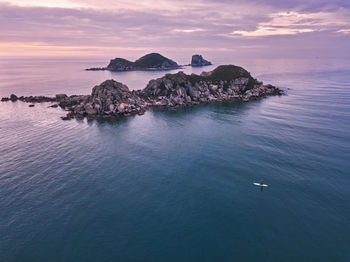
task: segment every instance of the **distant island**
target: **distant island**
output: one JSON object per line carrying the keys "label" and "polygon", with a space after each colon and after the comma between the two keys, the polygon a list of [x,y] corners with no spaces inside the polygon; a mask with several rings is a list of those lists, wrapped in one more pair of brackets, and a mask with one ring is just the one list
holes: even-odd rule
{"label": "distant island", "polygon": [[116,58],[111,60],[107,67],[99,68],[89,68],[85,70],[89,70],[87,71],[96,70],[122,71],[130,71],[153,70],[169,70],[181,68],[176,62],[170,59],[165,57],[158,53],[150,53],[138,59],[134,62],[128,60],[123,58]]}
{"label": "distant island", "polygon": [[[96,67],[84,69],[88,71],[92,71],[107,70],[116,72],[131,71],[150,71],[152,70],[157,71],[161,71],[177,69],[182,68],[182,66],[177,64],[176,62],[166,57],[165,57],[158,53],[150,53],[138,59],[134,62],[128,60],[123,58],[117,58],[110,60],[109,64],[105,67]],[[200,55],[197,54],[192,56],[191,63],[187,66],[198,67],[212,65],[212,62],[206,60]]]}
{"label": "distant island", "polygon": [[70,112],[62,119],[66,120],[74,118],[107,118],[119,116],[130,116],[136,114],[142,115],[149,107],[162,107],[171,108],[191,106],[205,103],[229,101],[236,101],[247,102],[253,100],[257,100],[269,96],[280,95],[284,94],[282,90],[272,85],[266,85],[252,77],[250,73],[241,67],[233,65],[222,65],[210,72],[204,72],[200,75],[192,74],[190,75],[180,72],[173,74],[169,74],[157,79],[151,80],[143,90],[132,90],[131,92],[127,86],[114,80],[108,80],[93,88],[91,95],[76,95],[68,96],[64,94],[60,94],[55,97],[34,96],[24,97],[18,97],[13,94],[9,97],[4,97],[1,101],[15,101],[19,100],[32,103],[39,102],[58,102],[50,107],[55,107],[59,106]]}

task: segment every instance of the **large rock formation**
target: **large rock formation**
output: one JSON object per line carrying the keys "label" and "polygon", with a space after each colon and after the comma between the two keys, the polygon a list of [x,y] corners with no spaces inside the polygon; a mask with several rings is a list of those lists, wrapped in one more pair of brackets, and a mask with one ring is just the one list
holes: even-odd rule
{"label": "large rock formation", "polygon": [[204,72],[200,75],[187,75],[182,72],[175,74],[168,74],[161,78],[155,80],[151,80],[145,89],[141,92],[144,97],[148,98],[148,102],[153,105],[171,106],[179,106],[203,103],[215,101],[219,101],[236,100],[247,101],[271,95],[277,95],[281,94],[281,90],[270,85],[265,85],[255,79],[243,68],[231,65],[226,66],[220,66],[208,73]]}
{"label": "large rock formation", "polygon": [[122,58],[118,58],[112,59],[106,68],[91,68],[86,70],[101,70],[120,71],[124,71],[147,70],[167,70],[181,68],[178,64],[172,60],[165,57],[157,53],[152,53],[144,56],[133,62]]}
{"label": "large rock formation", "polygon": [[205,60],[202,56],[203,55],[193,55],[191,60],[191,64],[189,64],[193,67],[199,67],[211,65],[213,64],[209,61]]}
{"label": "large rock formation", "polygon": [[168,74],[163,77],[150,81],[144,90],[131,91],[124,85],[113,80],[108,80],[98,86],[94,86],[91,96],[84,102],[70,107],[68,117],[81,117],[85,116],[92,117],[127,116],[134,114],[142,114],[149,107],[155,106],[172,107],[189,106],[204,103],[219,101],[247,101],[254,100],[273,95],[281,95],[283,91],[271,85],[263,85],[263,83],[253,78],[248,71],[240,67],[231,65],[221,66],[210,72],[204,72],[200,75],[188,75],[182,72],[174,74]]}
{"label": "large rock formation", "polygon": [[[200,75],[188,75],[182,72],[174,74],[167,74],[160,78],[150,81],[144,90],[131,91],[123,84],[112,80],[108,80],[93,88],[91,95],[80,95],[68,96],[61,93],[54,98],[39,97],[44,101],[54,101],[70,112],[62,119],[81,118],[86,116],[90,118],[120,116],[129,116],[135,114],[143,114],[146,109],[153,106],[174,107],[188,106],[219,101],[241,101],[246,102],[252,100],[256,100],[268,96],[284,94],[281,90],[271,85],[263,85],[263,83],[253,78],[250,73],[241,67],[231,65],[221,66],[210,72],[204,72]],[[22,101],[31,102],[41,102],[33,97],[23,98]]]}

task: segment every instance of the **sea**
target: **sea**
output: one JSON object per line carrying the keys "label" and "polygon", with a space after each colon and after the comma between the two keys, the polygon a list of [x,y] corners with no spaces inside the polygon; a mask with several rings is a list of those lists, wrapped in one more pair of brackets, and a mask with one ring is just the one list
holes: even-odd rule
{"label": "sea", "polygon": [[[321,261],[350,262],[350,60],[334,58],[266,59],[240,58],[228,55],[221,58],[207,57],[214,65],[202,68],[184,67],[185,73],[198,73],[211,70],[220,64],[233,64],[245,67],[255,78],[284,89],[287,94],[246,103],[220,103],[195,106],[189,108],[148,110],[144,115],[112,120],[78,120],[64,121],[59,118],[67,113],[60,108],[49,108],[50,103],[35,104],[35,108],[21,102],[0,102],[0,262],[61,262],[148,261],[152,262],[219,261],[300,262]],[[4,58],[0,58],[0,98],[11,94],[22,95],[89,94],[94,86],[109,78],[127,84],[130,89],[143,89],[150,80],[179,70],[167,72],[132,72],[84,71],[89,67],[105,66],[109,61],[101,58]],[[267,186],[263,189],[252,184],[262,179]]]}

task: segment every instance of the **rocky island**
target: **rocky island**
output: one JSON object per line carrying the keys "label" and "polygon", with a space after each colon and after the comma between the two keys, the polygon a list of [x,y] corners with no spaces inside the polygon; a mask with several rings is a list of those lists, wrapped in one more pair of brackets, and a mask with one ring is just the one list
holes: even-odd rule
{"label": "rocky island", "polygon": [[199,67],[211,65],[213,64],[209,61],[205,60],[202,56],[203,55],[193,55],[192,57],[190,66],[195,67]]}
{"label": "rocky island", "polygon": [[140,58],[134,62],[121,58],[116,58],[111,60],[107,67],[101,68],[90,68],[85,70],[89,71],[93,70],[97,70],[122,71],[131,71],[154,70],[166,70],[177,69],[181,67],[176,62],[157,53],[150,53]]}
{"label": "rocky island", "polygon": [[68,114],[61,118],[65,120],[76,118],[108,118],[118,116],[130,116],[136,114],[142,115],[148,107],[163,107],[172,108],[189,106],[207,103],[223,101],[238,101],[245,102],[260,99],[269,96],[282,95],[283,91],[278,88],[271,85],[266,85],[252,77],[250,73],[241,67],[232,65],[222,65],[210,72],[204,72],[200,75],[192,74],[190,75],[180,72],[173,74],[167,74],[160,78],[150,81],[143,90],[131,90],[125,85],[114,80],[108,80],[99,85],[93,87],[91,95],[78,95],[68,96],[64,94],[60,94],[55,97],[22,97],[18,98],[14,94],[9,98],[2,98],[2,101],[12,101],[21,100],[25,102],[57,102],[60,107],[67,110]]}

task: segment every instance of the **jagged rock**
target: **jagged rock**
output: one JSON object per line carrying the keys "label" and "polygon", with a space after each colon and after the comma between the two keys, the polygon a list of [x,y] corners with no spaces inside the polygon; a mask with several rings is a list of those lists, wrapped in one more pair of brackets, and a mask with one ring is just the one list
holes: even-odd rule
{"label": "jagged rock", "polygon": [[102,117],[109,116],[121,116],[127,114],[137,113],[145,109],[147,105],[144,100],[139,97],[136,92],[130,91],[126,85],[112,80],[108,80],[99,85],[94,87],[90,96],[74,96],[64,98],[64,103],[70,106],[70,110],[74,116]]}
{"label": "jagged rock", "polygon": [[57,102],[60,102],[67,98],[67,95],[65,94],[56,94],[56,98]]}
{"label": "jagged rock", "polygon": [[86,104],[84,105],[84,109],[87,115],[88,115],[92,116],[97,115],[97,110],[95,109],[94,108],[91,103]]}
{"label": "jagged rock", "polygon": [[212,63],[206,60],[201,56],[203,55],[193,55],[191,60],[191,64],[189,64],[193,67],[200,67],[205,66],[212,65]]}
{"label": "jagged rock", "polygon": [[190,85],[188,88],[188,93],[192,100],[197,100],[200,96],[200,91],[196,89],[196,86],[194,86]]}
{"label": "jagged rock", "polygon": [[81,103],[85,103],[88,101],[89,97],[88,95],[74,95],[70,96],[66,96],[65,98],[61,97],[63,98],[59,101],[59,106],[63,108],[70,108],[73,106],[77,105]]}

